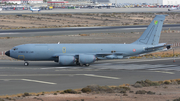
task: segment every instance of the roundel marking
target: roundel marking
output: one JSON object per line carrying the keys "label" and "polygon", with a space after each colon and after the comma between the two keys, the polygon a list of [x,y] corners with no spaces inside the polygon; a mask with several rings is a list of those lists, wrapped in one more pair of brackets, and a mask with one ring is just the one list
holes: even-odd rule
{"label": "roundel marking", "polygon": [[63,53],[66,53],[66,47],[63,47],[62,50]]}
{"label": "roundel marking", "polygon": [[133,49],[133,52],[137,51],[135,50],[137,49]]}
{"label": "roundel marking", "polygon": [[156,20],[154,22],[156,26],[158,23],[158,21]]}

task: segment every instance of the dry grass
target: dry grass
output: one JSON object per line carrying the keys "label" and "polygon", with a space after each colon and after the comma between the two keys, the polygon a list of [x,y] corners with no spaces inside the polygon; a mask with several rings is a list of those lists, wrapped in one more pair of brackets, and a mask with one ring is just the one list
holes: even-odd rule
{"label": "dry grass", "polygon": [[[43,28],[52,28],[71,27],[84,27],[103,26],[119,26],[138,25],[149,25],[152,20],[152,18],[156,15],[152,13],[131,13],[133,14],[127,13],[105,13],[101,14],[89,13],[80,13],[78,14],[30,14],[32,15],[25,14],[21,15],[23,16],[13,15],[0,15],[0,29],[6,30],[11,29],[24,29]],[[158,13],[161,14],[167,14],[170,16],[166,17],[165,24],[180,23],[179,21],[178,21],[180,17],[179,13]]]}
{"label": "dry grass", "polygon": [[[25,101],[32,98],[37,97],[39,97],[43,99],[47,97],[45,96],[49,96],[53,95],[54,97],[58,95],[62,95],[63,94],[59,94],[64,91],[50,91],[52,92],[47,92],[31,93],[27,93],[30,94],[31,97],[24,97],[24,100],[22,101]],[[19,100],[19,98],[22,99],[22,98],[24,94],[24,93],[22,94],[8,95],[0,96],[1,99],[12,99]],[[121,87],[130,87],[131,91],[132,91],[136,90],[134,91],[140,90],[140,88],[135,88],[133,87],[129,84],[122,84],[124,85],[114,86],[109,86],[110,88]],[[164,84],[162,83],[168,82],[172,85],[173,85],[172,83],[176,81],[179,82],[180,80],[180,79],[174,79],[170,80],[158,81],[153,81],[158,83],[160,84]],[[163,87],[159,86],[155,87],[156,90],[157,88],[162,90],[164,89],[168,89],[168,85],[164,86],[161,86]],[[150,89],[152,90],[152,87],[145,87],[141,88],[141,89],[149,91],[147,90]],[[74,90],[79,92],[82,90],[80,89],[76,89]],[[82,93],[83,94],[78,94],[82,97],[84,96],[86,98],[84,94]],[[159,93],[162,91],[158,91],[158,92],[154,90],[154,92]],[[133,93],[130,95],[129,94],[131,93],[128,93],[129,98]],[[103,94],[103,96],[108,96],[107,94]],[[98,94],[94,94],[98,96],[100,95]],[[65,96],[69,94],[65,94],[65,95],[62,96]],[[89,93],[88,92],[88,95],[91,96],[93,95],[89,95]],[[155,96],[159,95],[157,94],[155,95],[153,96]],[[76,93],[75,96],[77,96]],[[165,91],[164,93],[166,94]],[[144,96],[143,94],[142,97]]]}

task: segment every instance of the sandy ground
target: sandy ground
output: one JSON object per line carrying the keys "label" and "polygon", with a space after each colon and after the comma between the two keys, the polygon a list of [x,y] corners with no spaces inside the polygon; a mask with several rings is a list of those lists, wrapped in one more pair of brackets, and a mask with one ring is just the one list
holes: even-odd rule
{"label": "sandy ground", "polygon": [[[75,27],[102,26],[115,26],[134,25],[149,25],[152,20],[157,14],[151,13],[107,13],[109,14],[103,13],[102,14],[96,13],[83,13],[79,14],[35,14],[11,15],[0,15],[0,29],[18,29],[27,28],[25,29],[32,28],[50,28],[69,27]],[[178,13],[157,13],[160,14],[167,14],[170,16],[167,16],[164,22],[164,24],[173,24],[180,23],[179,18],[180,20],[180,14]]]}
{"label": "sandy ground", "polygon": [[[155,86],[157,87],[152,86],[152,87],[135,88],[131,86],[130,87],[131,91],[133,91],[133,93],[131,93],[128,91],[126,92],[127,96],[122,95],[124,94],[118,93],[106,93],[94,94],[92,93],[88,94],[84,93],[80,94],[59,94],[55,95],[51,94],[47,94],[43,96],[42,95],[38,96],[23,97],[15,98],[16,100],[14,101],[172,101],[180,97],[180,85],[163,85],[159,86]],[[135,94],[137,90],[142,90],[155,92],[155,94]]]}

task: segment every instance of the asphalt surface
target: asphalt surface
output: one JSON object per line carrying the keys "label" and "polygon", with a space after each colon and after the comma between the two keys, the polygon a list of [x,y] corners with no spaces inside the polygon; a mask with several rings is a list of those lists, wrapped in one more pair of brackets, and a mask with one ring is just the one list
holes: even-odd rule
{"label": "asphalt surface", "polygon": [[69,66],[59,66],[57,63],[44,61],[40,62],[28,62],[31,64],[27,67],[23,65],[23,61],[18,61],[0,60],[0,86],[1,90],[0,95],[13,94],[28,92],[35,92],[52,91],[81,88],[91,84],[106,85],[118,85],[127,83],[132,84],[139,80],[143,80],[148,79],[155,81],[161,80],[176,79],[180,77],[180,58],[176,58],[176,62],[174,64],[172,58],[164,59],[130,59],[116,60],[102,61],[98,61],[93,64],[89,67]]}
{"label": "asphalt surface", "polygon": [[65,13],[112,13],[116,12],[121,13],[125,13],[140,12],[156,13],[163,12],[178,12],[179,14],[180,10],[174,11],[168,11],[169,8],[114,8],[108,9],[104,8],[102,9],[60,9],[46,10],[42,10],[39,12],[32,12],[29,10],[18,10],[20,11],[16,10],[6,11],[1,11],[0,14],[3,15],[10,15],[14,14],[12,15],[21,14],[50,14]]}
{"label": "asphalt surface", "polygon": [[[45,36],[62,35],[70,35],[83,34],[100,33],[119,33],[126,32],[124,33],[133,32],[142,32],[146,30],[147,26],[148,25],[143,25],[139,26],[121,26],[105,27],[76,27],[64,28],[60,28],[44,29],[29,29],[13,30],[0,30],[0,37],[23,37],[40,36]],[[168,30],[170,28],[172,30],[179,30],[180,26],[180,24],[173,24],[175,25],[171,24],[173,25],[163,25],[163,30]]]}

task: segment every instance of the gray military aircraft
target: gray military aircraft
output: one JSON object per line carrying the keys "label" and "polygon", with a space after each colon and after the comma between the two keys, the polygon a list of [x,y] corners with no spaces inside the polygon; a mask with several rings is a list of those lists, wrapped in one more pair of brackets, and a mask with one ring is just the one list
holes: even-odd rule
{"label": "gray military aircraft", "polygon": [[168,45],[165,43],[159,43],[160,36],[164,20],[166,15],[156,15],[152,22],[151,23],[142,35],[138,40],[130,44],[27,44],[16,46],[10,50],[5,53],[8,56],[16,59],[23,60],[25,61],[24,65],[27,66],[30,64],[26,61],[53,61],[57,62],[61,65],[67,66],[68,65],[77,65],[84,66],[82,65],[88,66],[97,60],[108,59],[120,59],[132,56],[140,55],[141,54],[145,54],[162,50],[166,47],[166,49],[170,49],[172,45]]}

